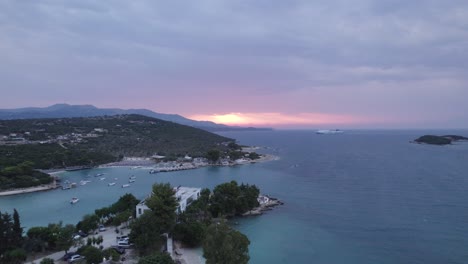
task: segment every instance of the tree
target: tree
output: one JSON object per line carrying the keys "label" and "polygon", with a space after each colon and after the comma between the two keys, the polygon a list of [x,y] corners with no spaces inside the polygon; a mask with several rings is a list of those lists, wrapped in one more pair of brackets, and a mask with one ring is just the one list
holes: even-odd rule
{"label": "tree", "polygon": [[211,150],[207,152],[205,157],[210,161],[213,162],[219,161],[217,160],[219,159],[221,155],[219,150]]}
{"label": "tree", "polygon": [[108,260],[117,261],[120,259],[120,255],[112,248],[108,248],[102,251],[104,257]]}
{"label": "tree", "polygon": [[0,259],[1,261],[0,262],[6,264],[19,264],[24,263],[27,257],[27,254],[24,249],[17,248],[6,252],[5,253]]}
{"label": "tree", "polygon": [[15,247],[20,247],[22,243],[23,237],[22,239],[23,232],[23,228],[21,227],[19,214],[18,213],[16,209],[14,209],[13,217],[12,236],[13,234],[12,242]]}
{"label": "tree", "polygon": [[76,227],[77,229],[83,231],[84,233],[88,233],[89,231],[94,230],[96,229],[99,223],[99,217],[95,214],[88,214],[84,216],[80,222],[79,221]]}
{"label": "tree", "polygon": [[152,194],[146,201],[146,205],[151,209],[151,213],[156,216],[155,219],[163,231],[167,232],[171,230],[175,224],[177,214],[176,213],[178,202],[175,197],[173,188],[171,187],[169,183],[165,184],[162,183],[158,184],[154,184],[152,190]]}
{"label": "tree", "polygon": [[202,244],[205,234],[206,226],[202,222],[189,220],[187,221],[183,221],[179,223],[175,226],[174,233],[174,238],[182,242],[186,245],[190,247],[196,247]]}
{"label": "tree", "polygon": [[127,193],[119,198],[119,200],[111,206],[111,211],[115,214],[119,212],[123,212],[128,210],[133,211],[135,210],[135,206],[139,203],[139,201],[134,195]]}
{"label": "tree", "polygon": [[143,254],[155,250],[159,250],[164,242],[164,238],[162,236],[162,228],[159,224],[159,222],[155,220],[155,216],[151,211],[147,211],[134,221],[131,226],[131,231],[129,235],[130,240],[134,243],[136,248]]}
{"label": "tree", "polygon": [[45,258],[41,260],[40,264],[54,264],[54,260],[50,258]]}
{"label": "tree", "polygon": [[138,261],[138,264],[173,264],[175,263],[172,259],[169,254],[165,253],[156,253],[149,256],[143,257]]}
{"label": "tree", "polygon": [[232,216],[236,214],[236,208],[237,200],[240,194],[240,191],[236,181],[231,181],[231,182],[218,185],[213,191],[213,195],[211,198],[211,211],[214,217],[221,215]]}
{"label": "tree", "polygon": [[94,264],[101,263],[103,259],[103,253],[97,248],[93,246],[85,246],[81,248],[80,248],[78,252],[83,256],[85,257],[86,261],[86,263],[90,264]]}
{"label": "tree", "polygon": [[190,221],[200,221],[208,224],[211,223],[212,216],[209,210],[210,206],[210,195],[211,193],[209,189],[205,188],[201,190],[199,198],[191,203],[186,209],[186,210],[183,214],[179,215],[179,219],[186,219]]}
{"label": "tree", "polygon": [[75,228],[74,226],[69,224],[65,226],[61,227],[62,223],[60,221],[59,226],[59,231],[57,235],[57,249],[60,250],[64,250],[66,254],[70,248],[74,243],[73,234],[75,232]]}
{"label": "tree", "polygon": [[232,229],[224,222],[216,223],[209,226],[206,232],[206,236],[203,245],[203,255],[205,258],[207,264],[214,264],[218,263],[231,264],[246,264],[249,260],[248,247],[250,242],[246,236],[239,232]]}
{"label": "tree", "polygon": [[15,249],[18,245],[14,242],[17,238],[16,234],[14,232],[14,222],[10,214],[5,212],[6,213],[0,213],[0,260],[5,259],[7,254],[2,258],[2,254],[9,251]]}

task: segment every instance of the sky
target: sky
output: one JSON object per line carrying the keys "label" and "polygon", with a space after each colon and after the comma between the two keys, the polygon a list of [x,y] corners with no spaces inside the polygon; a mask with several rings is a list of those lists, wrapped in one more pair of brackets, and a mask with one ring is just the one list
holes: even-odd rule
{"label": "sky", "polygon": [[0,8],[0,108],[14,108],[32,106],[46,106],[58,103],[91,104],[98,107],[145,108],[162,113],[173,113],[199,120],[208,120],[228,124],[298,128],[468,128],[468,0],[373,0],[295,0],[281,1],[257,0],[137,1],[120,0],[110,1],[81,0],[71,1],[1,0]]}

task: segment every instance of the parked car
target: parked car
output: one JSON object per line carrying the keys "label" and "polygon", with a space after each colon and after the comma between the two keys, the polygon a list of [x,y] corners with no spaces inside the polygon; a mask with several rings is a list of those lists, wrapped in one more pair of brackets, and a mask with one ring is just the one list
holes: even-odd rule
{"label": "parked car", "polygon": [[119,254],[124,254],[125,252],[125,248],[124,248],[117,246],[113,246],[110,248],[112,248]]}
{"label": "parked car", "polygon": [[128,241],[129,237],[128,235],[122,235],[124,236],[119,236],[115,237],[118,239],[116,240],[122,240],[127,239]]}
{"label": "parked car", "polygon": [[82,255],[76,254],[72,256],[71,256],[68,261],[70,263],[72,263],[80,260],[84,258],[85,257],[80,256]]}
{"label": "parked car", "polygon": [[105,226],[101,224],[100,226],[99,224],[99,231],[101,232],[106,231],[106,230]]}
{"label": "parked car", "polygon": [[128,242],[130,241],[126,240],[128,241],[118,241],[117,246],[125,249],[128,248],[132,247],[134,245]]}
{"label": "parked car", "polygon": [[70,252],[66,253],[61,259],[64,261],[68,261],[73,255],[76,255],[76,252]]}
{"label": "parked car", "polygon": [[78,233],[78,235],[80,235],[82,237],[87,237],[88,235],[88,234],[80,230]]}

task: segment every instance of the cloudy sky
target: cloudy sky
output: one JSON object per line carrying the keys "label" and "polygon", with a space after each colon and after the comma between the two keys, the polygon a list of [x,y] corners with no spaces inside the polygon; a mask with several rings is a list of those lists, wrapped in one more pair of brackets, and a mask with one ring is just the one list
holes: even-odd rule
{"label": "cloudy sky", "polygon": [[145,108],[164,113],[175,113],[197,119],[213,120],[222,123],[269,125],[277,127],[326,128],[334,126],[372,128],[468,128],[468,0],[392,0],[301,0],[275,1],[265,0],[131,1],[107,1],[83,0],[71,1],[1,0],[0,5],[0,109],[30,106],[46,106],[57,103],[92,104],[100,107]]}

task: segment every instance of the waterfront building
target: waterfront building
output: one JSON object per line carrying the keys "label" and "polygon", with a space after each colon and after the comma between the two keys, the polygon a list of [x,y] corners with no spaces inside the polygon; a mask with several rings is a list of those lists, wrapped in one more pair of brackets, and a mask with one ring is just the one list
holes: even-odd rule
{"label": "waterfront building", "polygon": [[[184,212],[186,209],[188,205],[189,205],[200,197],[201,188],[199,188],[183,187],[179,186],[174,188],[174,194],[179,204],[177,209],[176,210],[177,214]],[[146,199],[142,200],[136,207],[136,216],[137,218],[141,216],[146,210],[149,210],[145,203],[148,198],[151,197],[151,193]]]}

